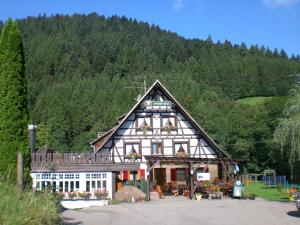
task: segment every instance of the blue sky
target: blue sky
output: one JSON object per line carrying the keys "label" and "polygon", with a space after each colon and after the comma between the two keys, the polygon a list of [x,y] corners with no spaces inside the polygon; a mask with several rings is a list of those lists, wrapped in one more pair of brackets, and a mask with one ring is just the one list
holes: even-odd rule
{"label": "blue sky", "polygon": [[2,0],[0,10],[0,19],[5,21],[8,17],[15,18],[23,18],[29,16],[34,16],[45,13],[49,15],[58,13],[62,14],[85,13],[96,12],[101,15],[109,16],[114,15],[123,15],[153,24],[159,25],[161,28],[175,32],[187,38],[197,38],[206,39],[210,34],[214,41],[227,39],[234,43],[240,43],[264,45],[271,48],[285,49],[288,54],[300,54],[300,0],[159,0],[63,0]]}

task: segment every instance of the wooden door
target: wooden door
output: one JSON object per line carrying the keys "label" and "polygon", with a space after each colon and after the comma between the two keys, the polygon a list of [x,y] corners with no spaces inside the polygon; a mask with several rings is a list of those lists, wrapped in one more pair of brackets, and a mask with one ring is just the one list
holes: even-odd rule
{"label": "wooden door", "polygon": [[156,168],[154,169],[155,171],[155,179],[157,183],[157,185],[165,185],[166,183],[166,169],[164,168]]}

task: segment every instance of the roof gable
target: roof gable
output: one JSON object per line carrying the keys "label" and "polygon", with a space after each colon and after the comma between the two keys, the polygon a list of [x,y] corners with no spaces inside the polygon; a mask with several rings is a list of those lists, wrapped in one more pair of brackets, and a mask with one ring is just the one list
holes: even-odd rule
{"label": "roof gable", "polygon": [[154,90],[159,90],[165,98],[173,104],[174,104],[177,109],[178,110],[182,113],[197,130],[200,135],[209,143],[220,157],[229,157],[229,154],[220,148],[214,141],[203,129],[192,117],[176,99],[162,84],[159,80],[156,80],[153,84],[144,95],[125,116],[118,121],[118,125],[116,126],[106,133],[98,138],[92,141],[91,144],[93,147],[96,142],[100,143],[96,146],[96,151],[99,151],[110,139],[124,123],[132,113],[140,107],[149,97]]}

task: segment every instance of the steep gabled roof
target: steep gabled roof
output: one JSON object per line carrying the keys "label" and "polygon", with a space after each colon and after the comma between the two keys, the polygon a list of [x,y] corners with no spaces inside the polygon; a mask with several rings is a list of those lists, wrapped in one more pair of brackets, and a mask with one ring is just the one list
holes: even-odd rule
{"label": "steep gabled roof", "polygon": [[100,137],[92,141],[91,144],[92,145],[96,142],[102,139],[103,139],[100,144],[97,148],[96,151],[100,150],[107,142],[116,132],[133,112],[137,109],[139,105],[143,102],[146,97],[154,88],[159,87],[168,98],[173,102],[174,102],[178,109],[184,116],[188,118],[191,123],[197,128],[200,133],[209,143],[211,145],[218,151],[224,156],[222,157],[230,157],[230,155],[225,151],[220,148],[215,142],[201,127],[184,108],[176,99],[166,88],[159,80],[156,80],[153,84],[134,106],[122,119],[117,126],[116,126],[106,133],[104,134]]}

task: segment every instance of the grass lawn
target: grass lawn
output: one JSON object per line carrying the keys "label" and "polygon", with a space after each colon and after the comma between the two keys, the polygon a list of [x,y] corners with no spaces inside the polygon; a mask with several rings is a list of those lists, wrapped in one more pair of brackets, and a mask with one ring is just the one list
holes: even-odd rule
{"label": "grass lawn", "polygon": [[236,103],[240,104],[244,104],[252,106],[260,104],[262,104],[267,100],[273,98],[271,97],[263,97],[259,96],[261,97],[250,97],[236,100]]}
{"label": "grass lawn", "polygon": [[288,196],[287,192],[285,188],[279,189],[281,188],[275,188],[267,187],[261,182],[251,182],[251,183],[245,186],[245,192],[257,194],[256,195],[259,197],[263,198],[267,200],[276,201],[288,201]]}

